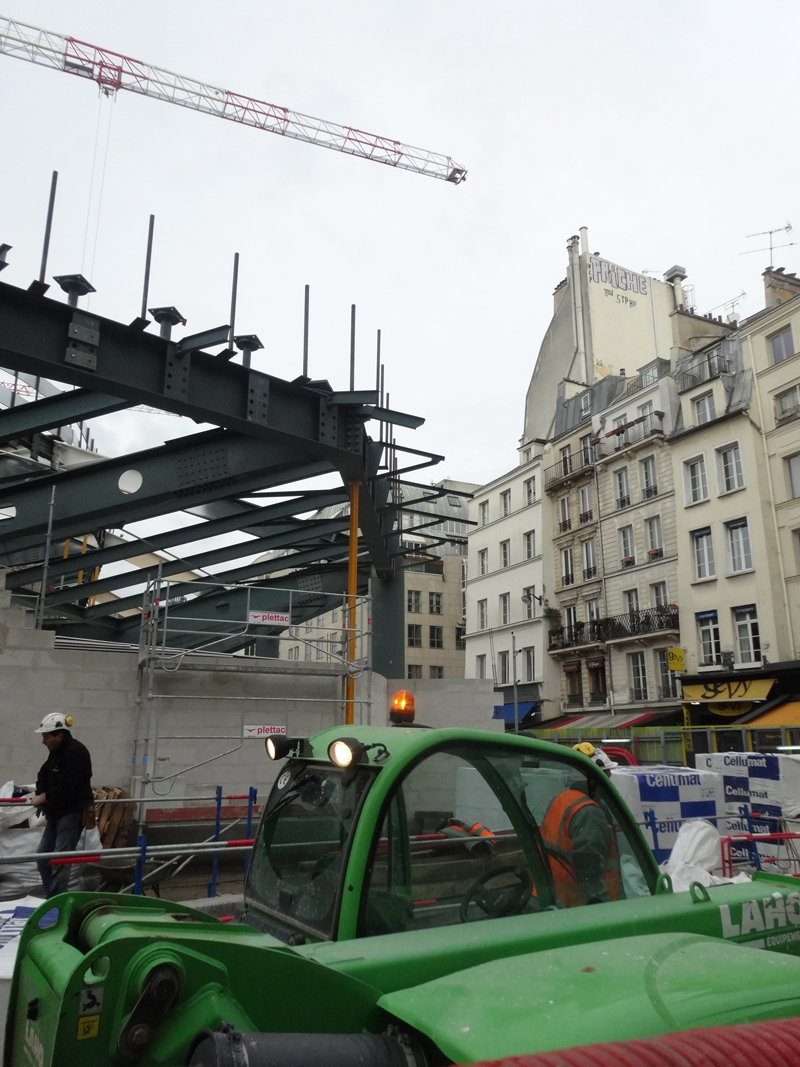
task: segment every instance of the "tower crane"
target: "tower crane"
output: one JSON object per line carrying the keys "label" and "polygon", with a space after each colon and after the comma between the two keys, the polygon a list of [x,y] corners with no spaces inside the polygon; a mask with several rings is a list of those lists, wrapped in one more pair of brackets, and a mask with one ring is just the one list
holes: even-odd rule
{"label": "tower crane", "polygon": [[102,91],[110,95],[123,90],[171,103],[295,139],[457,184],[466,179],[467,171],[448,156],[403,144],[395,140],[316,118],[179,75],[95,45],[24,24],[16,20],[0,17],[0,53],[97,82]]}

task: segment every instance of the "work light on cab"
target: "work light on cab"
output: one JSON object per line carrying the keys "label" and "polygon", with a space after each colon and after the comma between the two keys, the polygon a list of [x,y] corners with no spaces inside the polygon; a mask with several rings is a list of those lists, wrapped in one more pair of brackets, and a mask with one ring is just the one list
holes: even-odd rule
{"label": "work light on cab", "polygon": [[365,746],[354,738],[341,738],[333,741],[328,747],[328,756],[332,763],[339,767],[346,768],[359,761],[365,752]]}
{"label": "work light on cab", "polygon": [[287,737],[282,735],[277,735],[265,738],[265,747],[268,757],[272,760],[277,760],[285,758],[296,748],[299,743],[300,739]]}
{"label": "work light on cab", "polygon": [[389,716],[391,722],[396,725],[408,725],[414,722],[415,714],[415,699],[413,694],[407,690],[401,689],[395,693],[392,699],[390,707]]}

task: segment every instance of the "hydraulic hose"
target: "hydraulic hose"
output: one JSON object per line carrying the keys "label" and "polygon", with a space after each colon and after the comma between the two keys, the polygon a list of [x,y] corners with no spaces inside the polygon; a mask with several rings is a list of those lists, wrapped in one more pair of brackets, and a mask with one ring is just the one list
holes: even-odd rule
{"label": "hydraulic hose", "polygon": [[587,1045],[561,1050],[481,1062],[472,1067],[688,1067],[800,1067],[800,1018],[793,1018],[748,1024],[694,1029],[647,1039]]}

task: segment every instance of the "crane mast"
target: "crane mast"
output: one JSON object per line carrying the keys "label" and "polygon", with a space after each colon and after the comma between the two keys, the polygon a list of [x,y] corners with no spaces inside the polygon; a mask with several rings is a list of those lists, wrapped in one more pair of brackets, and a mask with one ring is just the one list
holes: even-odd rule
{"label": "crane mast", "polygon": [[0,18],[0,53],[94,81],[109,95],[123,90],[171,103],[294,139],[458,184],[466,178],[468,172],[446,155],[407,145],[392,139],[323,120],[173,73],[97,46],[6,18]]}

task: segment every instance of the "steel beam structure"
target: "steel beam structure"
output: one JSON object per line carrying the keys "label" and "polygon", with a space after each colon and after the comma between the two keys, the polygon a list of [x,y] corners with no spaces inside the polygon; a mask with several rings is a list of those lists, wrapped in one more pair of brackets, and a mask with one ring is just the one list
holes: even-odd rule
{"label": "steel beam structure", "polygon": [[21,403],[0,412],[0,444],[36,433],[111,413],[130,406],[128,402],[115,397],[85,389],[79,389],[33,401]]}

